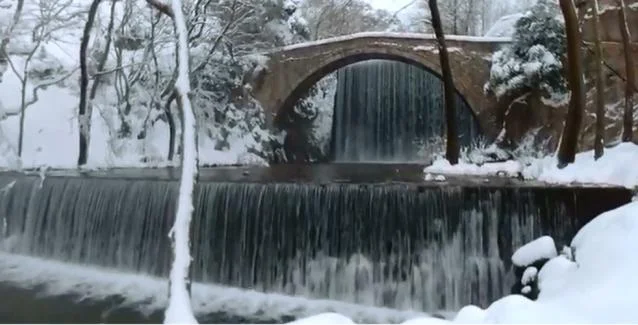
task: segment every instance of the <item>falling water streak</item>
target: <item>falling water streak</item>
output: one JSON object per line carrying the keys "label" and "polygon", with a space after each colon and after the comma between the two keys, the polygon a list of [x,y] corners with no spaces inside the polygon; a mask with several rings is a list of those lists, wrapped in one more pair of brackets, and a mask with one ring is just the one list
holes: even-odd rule
{"label": "falling water streak", "polygon": [[[193,276],[195,280],[251,289],[317,298],[325,298],[370,305],[430,311],[456,309],[469,303],[485,306],[508,291],[510,264],[506,263],[514,248],[550,229],[567,234],[577,228],[572,218],[567,218],[566,203],[545,192],[532,189],[435,187],[416,189],[407,185],[368,185],[338,184],[326,185],[234,183],[204,183],[196,188],[196,202],[193,223]],[[15,182],[7,191],[0,193],[0,216],[8,222],[2,250],[81,264],[90,264],[165,277],[169,272],[170,244],[166,235],[172,223],[178,183],[167,181],[49,177],[41,185],[38,178],[4,176],[0,173],[0,188]]]}
{"label": "falling water streak", "polygon": [[[335,160],[341,162],[393,162],[424,161],[419,151],[421,144],[444,136],[445,124],[441,81],[437,76],[421,68],[400,62],[374,60],[351,65],[338,71],[338,86],[335,98],[335,112],[333,124],[333,147]],[[479,134],[477,123],[468,106],[461,97],[457,95],[456,106],[458,128],[461,145],[468,146]]]}

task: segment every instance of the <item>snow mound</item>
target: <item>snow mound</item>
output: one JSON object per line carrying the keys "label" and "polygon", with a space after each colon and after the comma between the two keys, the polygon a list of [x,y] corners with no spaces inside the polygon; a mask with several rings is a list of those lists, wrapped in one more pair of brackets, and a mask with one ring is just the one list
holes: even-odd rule
{"label": "snow mound", "polygon": [[638,256],[636,252],[627,248],[638,247],[638,202],[634,202],[614,210],[603,213],[583,227],[574,238],[571,245],[574,252],[575,261],[571,261],[561,255],[550,260],[539,272],[540,294],[537,301],[532,301],[520,296],[512,295],[499,300],[486,309],[486,316],[478,321],[491,322],[524,323],[634,323],[638,322],[638,285],[633,279],[638,269]]}
{"label": "snow mound", "polygon": [[458,313],[454,319],[454,323],[470,323],[477,319],[482,319],[485,315],[485,310],[473,305],[469,305],[462,308]]}
{"label": "snow mound", "polygon": [[324,313],[313,316],[301,319],[288,323],[289,324],[348,324],[355,324],[350,318],[344,316],[337,313]]}
{"label": "snow mound", "polygon": [[528,243],[516,250],[512,257],[512,262],[516,265],[521,267],[528,266],[539,260],[546,259],[550,259],[557,256],[557,253],[554,241],[550,236],[543,236]]}
{"label": "snow mound", "polygon": [[[601,214],[582,228],[573,239],[571,245],[574,262],[564,255],[556,255],[555,249],[551,252],[554,256],[541,269],[538,273],[540,293],[537,300],[533,301],[521,295],[510,295],[496,301],[484,310],[473,305],[462,308],[452,322],[457,323],[638,323],[638,282],[632,280],[638,271],[638,252],[633,248],[638,247],[638,202],[633,202],[611,211]],[[550,238],[541,237],[528,245],[523,251],[549,253]],[[411,324],[436,323],[432,318],[417,318],[405,322]],[[520,258],[535,256],[548,256],[548,254],[519,253]],[[439,320],[442,324],[446,320]]]}
{"label": "snow mound", "polygon": [[448,324],[451,322],[449,321],[444,319],[432,317],[419,317],[421,318],[416,318],[408,320],[400,324]]}
{"label": "snow mound", "polygon": [[550,183],[593,183],[623,186],[628,188],[632,188],[638,185],[638,169],[628,162],[633,162],[638,161],[638,145],[631,143],[621,143],[611,148],[607,148],[603,156],[595,161],[593,151],[588,151],[577,154],[575,162],[562,169],[558,169],[555,157],[547,157],[532,161],[531,165],[526,167],[523,172],[525,178],[531,178]]}
{"label": "snow mound", "polygon": [[457,165],[452,165],[445,159],[434,160],[431,166],[426,167],[424,170],[425,173],[441,174],[456,175],[497,175],[504,174],[508,176],[517,176],[522,170],[520,163],[511,160],[503,162],[486,163],[482,165],[478,165],[461,161]]}

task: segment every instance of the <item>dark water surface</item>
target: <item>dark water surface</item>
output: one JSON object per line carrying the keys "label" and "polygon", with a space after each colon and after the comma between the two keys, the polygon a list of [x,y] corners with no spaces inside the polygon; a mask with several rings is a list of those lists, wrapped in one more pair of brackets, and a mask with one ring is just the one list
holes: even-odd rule
{"label": "dark water surface", "polygon": [[[164,315],[164,310],[156,310],[149,314],[145,313],[134,307],[125,307],[121,305],[125,298],[115,295],[100,299],[85,299],[77,294],[68,294],[51,296],[42,294],[42,285],[31,288],[24,288],[8,282],[0,282],[0,323],[7,324],[15,323],[26,324],[30,323],[45,324],[70,324],[87,323],[91,324],[106,323],[124,324],[128,323],[143,324],[162,324]],[[287,316],[279,318],[267,319],[260,317],[243,317],[222,312],[214,312],[196,316],[200,323],[227,323],[231,324],[242,323],[264,324],[273,323],[282,323],[294,320],[295,316]]]}
{"label": "dark water surface", "polygon": [[[333,183],[374,184],[386,185],[391,184],[405,184],[423,186],[449,187],[447,186],[476,187],[563,188],[575,188],[588,187],[592,188],[613,187],[596,184],[554,184],[529,180],[523,180],[511,177],[471,175],[445,175],[446,181],[424,181],[423,165],[417,164],[371,163],[331,163],[329,164],[278,164],[267,167],[253,166],[227,166],[199,168],[198,182],[276,183],[327,184]],[[115,168],[106,170],[46,170],[45,177],[79,177],[117,179],[170,180],[174,181],[179,180],[181,172],[179,168]],[[0,171],[0,175],[25,175],[40,176],[39,171],[29,171],[22,173]]]}

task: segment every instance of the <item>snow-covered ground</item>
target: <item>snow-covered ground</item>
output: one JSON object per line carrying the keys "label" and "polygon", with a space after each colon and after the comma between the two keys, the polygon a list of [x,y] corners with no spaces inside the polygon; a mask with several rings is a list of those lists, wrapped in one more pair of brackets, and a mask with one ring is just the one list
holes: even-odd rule
{"label": "snow-covered ground", "polygon": [[[45,166],[52,168],[76,168],[77,164],[79,135],[77,118],[78,94],[71,89],[52,86],[39,92],[39,100],[25,111],[25,133],[22,160],[22,168],[37,168]],[[169,134],[168,125],[162,121],[158,121],[144,140],[139,140],[124,144],[127,148],[120,148],[118,155],[114,151],[115,144],[111,138],[111,131],[98,105],[93,113],[88,168],[131,167],[158,167],[170,165],[167,161]],[[214,143],[211,139],[200,137],[200,164],[217,165],[224,165],[254,163],[263,163],[257,158],[247,152],[247,146],[241,138],[230,144],[230,149],[222,151],[214,149]],[[19,116],[12,116],[0,121],[0,168],[14,168],[17,161],[16,157],[19,126]],[[15,74],[7,70],[0,84],[1,102],[4,107],[20,107],[20,83]],[[143,157],[147,157],[148,163],[140,163]],[[21,64],[20,58],[15,57],[16,64]],[[3,94],[14,94],[7,97]]]}
{"label": "snow-covered ground", "polygon": [[638,145],[631,143],[620,143],[614,147],[605,149],[604,156],[595,161],[593,151],[577,153],[575,162],[562,169],[558,169],[556,157],[552,156],[533,159],[525,163],[512,160],[501,162],[478,165],[462,161],[455,165],[450,165],[448,161],[444,159],[437,160],[423,170],[427,174],[433,174],[478,175],[488,175],[505,174],[510,176],[521,175],[525,178],[556,184],[581,183],[590,183],[621,186],[632,188],[638,186],[638,170],[633,162],[638,162]]}
{"label": "snow-covered ground", "polygon": [[[479,323],[638,323],[638,282],[632,280],[638,269],[638,254],[634,248],[638,246],[638,202],[634,202],[614,210],[603,213],[583,227],[572,240],[570,247],[572,254],[561,254],[550,259],[537,273],[540,293],[537,300],[533,301],[521,295],[510,295],[496,301],[485,309],[474,306],[465,306],[452,321],[426,317],[408,320],[405,324]],[[524,252],[518,252],[518,258],[532,259],[556,255],[548,246],[550,239],[545,238],[529,243]],[[321,314],[305,320],[302,324],[322,324],[338,321],[345,323],[347,319],[340,318],[332,314]]]}

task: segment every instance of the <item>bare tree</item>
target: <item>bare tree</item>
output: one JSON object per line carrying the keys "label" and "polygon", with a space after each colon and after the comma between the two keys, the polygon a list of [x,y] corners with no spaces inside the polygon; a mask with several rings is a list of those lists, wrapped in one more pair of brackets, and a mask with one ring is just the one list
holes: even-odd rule
{"label": "bare tree", "polygon": [[[10,58],[7,51],[10,35],[14,32],[19,19],[18,15],[23,11],[22,4],[18,3],[13,20],[2,42],[0,61],[7,64],[20,82],[20,105],[17,110],[1,112],[0,120],[10,116],[19,115],[18,156],[22,156],[23,147],[25,116],[26,109],[38,101],[38,92],[47,87],[58,83],[69,77],[73,72],[68,73],[56,78],[60,72],[56,68],[46,69],[46,71],[38,71],[31,66],[33,59],[41,59],[40,55],[46,56],[41,44],[55,40],[54,34],[70,26],[79,13],[70,10],[73,0],[51,0],[49,1],[40,1],[38,9],[33,12],[34,19],[30,20],[30,43],[22,53],[23,63],[19,68]],[[31,98],[28,97],[28,89],[32,79],[37,79],[31,90]]]}
{"label": "bare tree", "polygon": [[9,59],[9,55],[7,51],[7,47],[10,41],[12,35],[14,31],[20,20],[24,6],[24,0],[17,0],[11,22],[9,24],[0,36],[2,37],[0,40],[0,80],[2,80],[2,76],[6,68]]}
{"label": "bare tree", "polygon": [[459,146],[456,122],[455,105],[455,91],[445,38],[443,32],[443,28],[437,5],[437,0],[428,0],[431,13],[433,27],[436,35],[439,52],[440,61],[444,90],[444,97],[447,135],[446,154],[446,159],[453,165],[458,163],[459,155]]}
{"label": "bare tree", "polygon": [[559,2],[565,21],[567,44],[567,75],[568,83],[571,93],[567,115],[557,155],[559,168],[563,168],[569,164],[574,162],[577,149],[578,138],[582,122],[582,118],[584,105],[584,90],[582,74],[583,72],[582,61],[580,49],[581,41],[581,34],[579,28],[579,24],[574,4],[572,0],[560,0]]}
{"label": "bare tree", "polygon": [[602,157],[604,152],[604,133],[605,129],[604,125],[605,113],[604,85],[603,66],[603,52],[600,37],[600,24],[598,0],[592,0],[593,15],[592,20],[594,33],[595,49],[595,74],[596,96],[595,104],[596,106],[596,112],[594,153],[595,159]]}
{"label": "bare tree", "polygon": [[336,36],[368,31],[385,31],[390,29],[397,28],[400,23],[397,17],[391,13],[385,10],[374,9],[369,3],[361,0],[307,0],[302,3],[300,8],[309,24],[310,31],[310,38],[313,40]]}
{"label": "bare tree", "polygon": [[624,51],[626,75],[625,96],[625,105],[623,115],[623,125],[622,142],[629,142],[633,141],[633,111],[634,101],[633,99],[636,88],[635,82],[636,78],[634,68],[634,60],[631,48],[631,37],[627,20],[625,0],[616,0],[619,7],[619,25],[622,37]]}
{"label": "bare tree", "polygon": [[80,69],[81,73],[80,80],[80,95],[78,115],[79,131],[79,147],[78,166],[82,166],[86,164],[88,159],[88,151],[90,142],[91,112],[87,100],[89,79],[89,75],[87,63],[87,56],[90,34],[93,27],[100,0],[92,0],[92,1],[88,14],[88,18],[85,24],[80,46]]}

